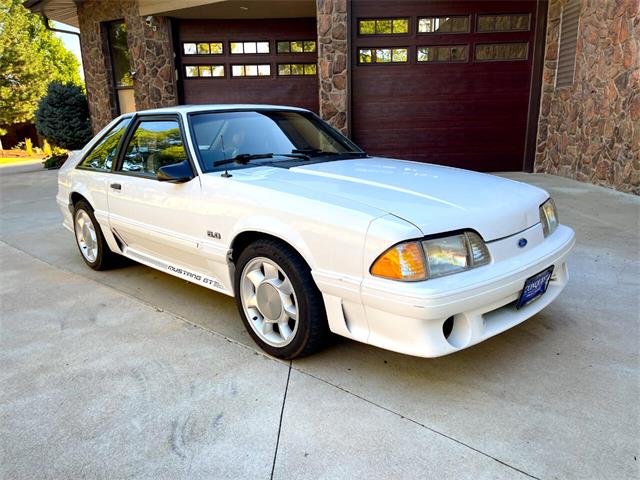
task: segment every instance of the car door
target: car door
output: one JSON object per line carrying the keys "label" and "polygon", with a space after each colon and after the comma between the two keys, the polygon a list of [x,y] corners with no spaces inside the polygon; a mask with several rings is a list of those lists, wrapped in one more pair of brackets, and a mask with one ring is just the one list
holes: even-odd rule
{"label": "car door", "polygon": [[69,175],[73,185],[70,190],[80,192],[87,197],[94,211],[94,215],[103,228],[108,228],[108,211],[107,188],[108,181],[111,175],[112,166],[117,156],[118,148],[132,118],[125,117],[114,123],[111,127],[95,144]]}
{"label": "car door", "polygon": [[[184,130],[179,115],[143,115],[137,117],[127,135],[108,186],[109,224],[128,255],[148,263],[153,263],[153,259],[161,259],[175,266],[201,267],[198,252],[199,235],[201,231],[200,205],[202,192],[200,180],[185,147]],[[178,183],[158,180],[157,175],[161,167],[185,162],[189,163],[192,176],[191,180]]]}

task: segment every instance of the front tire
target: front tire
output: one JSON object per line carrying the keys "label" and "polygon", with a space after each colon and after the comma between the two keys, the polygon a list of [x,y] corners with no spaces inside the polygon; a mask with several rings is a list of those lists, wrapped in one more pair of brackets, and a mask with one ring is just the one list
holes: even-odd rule
{"label": "front tire", "polygon": [[105,240],[100,227],[96,219],[91,206],[86,201],[82,200],[76,203],[74,210],[74,231],[77,245],[83,259],[88,266],[95,270],[104,270],[112,268],[117,264],[118,256],[110,250]]}
{"label": "front tire", "polygon": [[325,309],[321,294],[313,280],[308,265],[297,252],[283,242],[264,238],[251,244],[241,253],[236,265],[234,284],[236,303],[246,328],[256,343],[269,354],[282,359],[292,359],[311,354],[322,347],[328,335],[328,329]]}

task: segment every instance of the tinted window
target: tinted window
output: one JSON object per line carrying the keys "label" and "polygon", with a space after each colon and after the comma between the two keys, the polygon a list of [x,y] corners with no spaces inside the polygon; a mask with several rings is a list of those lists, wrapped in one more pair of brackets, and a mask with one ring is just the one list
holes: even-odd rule
{"label": "tinted window", "polygon": [[117,154],[117,148],[121,138],[130,122],[130,118],[126,118],[117,123],[90,152],[79,165],[78,167],[106,171],[111,171],[113,161]]}
{"label": "tinted window", "polygon": [[122,164],[121,170],[125,172],[137,172],[144,175],[154,176],[161,167],[182,162],[187,158],[180,131],[178,120],[146,120],[139,123],[126,149]]}

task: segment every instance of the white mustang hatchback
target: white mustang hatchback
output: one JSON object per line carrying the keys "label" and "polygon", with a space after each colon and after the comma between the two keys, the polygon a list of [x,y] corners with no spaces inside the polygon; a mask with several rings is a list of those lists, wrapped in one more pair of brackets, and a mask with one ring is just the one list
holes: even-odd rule
{"label": "white mustang hatchback", "polygon": [[566,258],[574,243],[574,231],[559,223],[554,201],[539,188],[494,176],[440,166],[368,156],[359,148],[308,110],[287,107],[238,105],[186,106],[122,115],[107,126],[60,170],[57,201],[64,215],[64,225],[73,232],[84,261],[95,270],[108,269],[120,255],[235,298],[244,324],[256,343],[269,354],[289,360],[318,350],[330,331],[352,339],[410,355],[436,357],[469,347],[516,325],[540,311],[557,297],[568,281]]}

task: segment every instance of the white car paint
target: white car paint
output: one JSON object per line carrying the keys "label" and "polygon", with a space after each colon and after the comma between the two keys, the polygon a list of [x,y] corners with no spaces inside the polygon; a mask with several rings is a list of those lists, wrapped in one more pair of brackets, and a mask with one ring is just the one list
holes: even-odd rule
{"label": "white car paint", "polygon": [[[234,239],[245,231],[264,232],[292,244],[311,267],[312,275],[324,298],[330,329],[337,334],[387,349],[423,357],[435,357],[466,348],[514,326],[535,314],[556,298],[568,280],[566,258],[574,243],[574,231],[561,224],[552,235],[544,239],[538,208],[549,197],[545,190],[499,177],[446,167],[377,157],[320,163],[286,169],[266,166],[236,170],[227,178],[218,172],[203,174],[196,161],[197,177],[182,185],[132,176],[81,170],[74,168],[108,127],[60,169],[57,201],[64,215],[64,225],[72,231],[71,194],[80,194],[90,201],[110,249],[144,264],[232,296],[234,267],[229,258]],[[483,237],[492,256],[491,264],[473,270],[419,282],[400,282],[372,276],[368,271],[376,258],[389,247],[402,241],[462,229],[473,229]],[[518,298],[526,279],[552,265],[556,268],[546,294],[518,311],[512,303]],[[269,106],[181,106],[156,112],[181,114],[188,129],[187,112]],[[443,322],[452,315],[455,319],[453,332],[447,340],[442,333]],[[192,158],[196,157],[190,134],[184,140]],[[108,188],[115,178],[123,186],[119,192]],[[524,236],[528,241],[526,248],[518,248],[517,241]]]}

